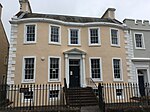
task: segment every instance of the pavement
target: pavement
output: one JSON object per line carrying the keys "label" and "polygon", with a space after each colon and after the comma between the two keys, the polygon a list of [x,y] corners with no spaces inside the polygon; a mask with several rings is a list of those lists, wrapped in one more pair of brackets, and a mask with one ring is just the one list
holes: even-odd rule
{"label": "pavement", "polygon": [[99,107],[98,105],[94,106],[85,106],[81,107],[81,112],[100,112]]}

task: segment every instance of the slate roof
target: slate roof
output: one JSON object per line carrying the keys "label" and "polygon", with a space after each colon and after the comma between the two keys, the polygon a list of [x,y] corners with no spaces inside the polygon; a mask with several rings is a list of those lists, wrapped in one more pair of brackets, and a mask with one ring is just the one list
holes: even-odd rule
{"label": "slate roof", "polygon": [[[32,13],[26,13],[19,19],[30,18],[45,18],[58,20],[66,22],[70,22],[81,23],[98,22],[106,22],[118,24],[122,24],[121,22],[115,19],[105,18],[101,18],[87,17],[72,16],[65,15],[61,15],[47,14]],[[25,12],[20,12],[15,15],[18,17],[23,13]]]}

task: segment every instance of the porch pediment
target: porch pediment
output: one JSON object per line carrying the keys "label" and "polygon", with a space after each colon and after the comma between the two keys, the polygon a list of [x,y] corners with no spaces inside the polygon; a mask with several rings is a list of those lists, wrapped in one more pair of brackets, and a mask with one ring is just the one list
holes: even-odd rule
{"label": "porch pediment", "polygon": [[85,56],[86,52],[76,48],[74,48],[63,52],[65,54],[84,54]]}

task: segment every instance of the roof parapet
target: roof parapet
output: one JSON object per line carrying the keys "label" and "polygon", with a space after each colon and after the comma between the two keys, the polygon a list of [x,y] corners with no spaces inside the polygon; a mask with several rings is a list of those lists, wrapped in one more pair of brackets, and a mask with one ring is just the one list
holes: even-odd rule
{"label": "roof parapet", "polygon": [[150,29],[150,22],[147,20],[140,20],[128,19],[124,19],[123,23],[124,23],[129,27],[135,28],[139,28]]}

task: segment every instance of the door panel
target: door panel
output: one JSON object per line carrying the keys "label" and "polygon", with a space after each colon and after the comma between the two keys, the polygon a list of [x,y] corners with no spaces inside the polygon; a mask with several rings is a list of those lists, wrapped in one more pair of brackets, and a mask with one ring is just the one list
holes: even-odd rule
{"label": "door panel", "polygon": [[69,87],[80,87],[80,69],[79,68],[81,67],[77,66],[70,66],[69,69],[70,80]]}
{"label": "door panel", "polygon": [[144,81],[144,76],[138,76],[139,89],[140,94],[141,96],[145,96],[145,92]]}

